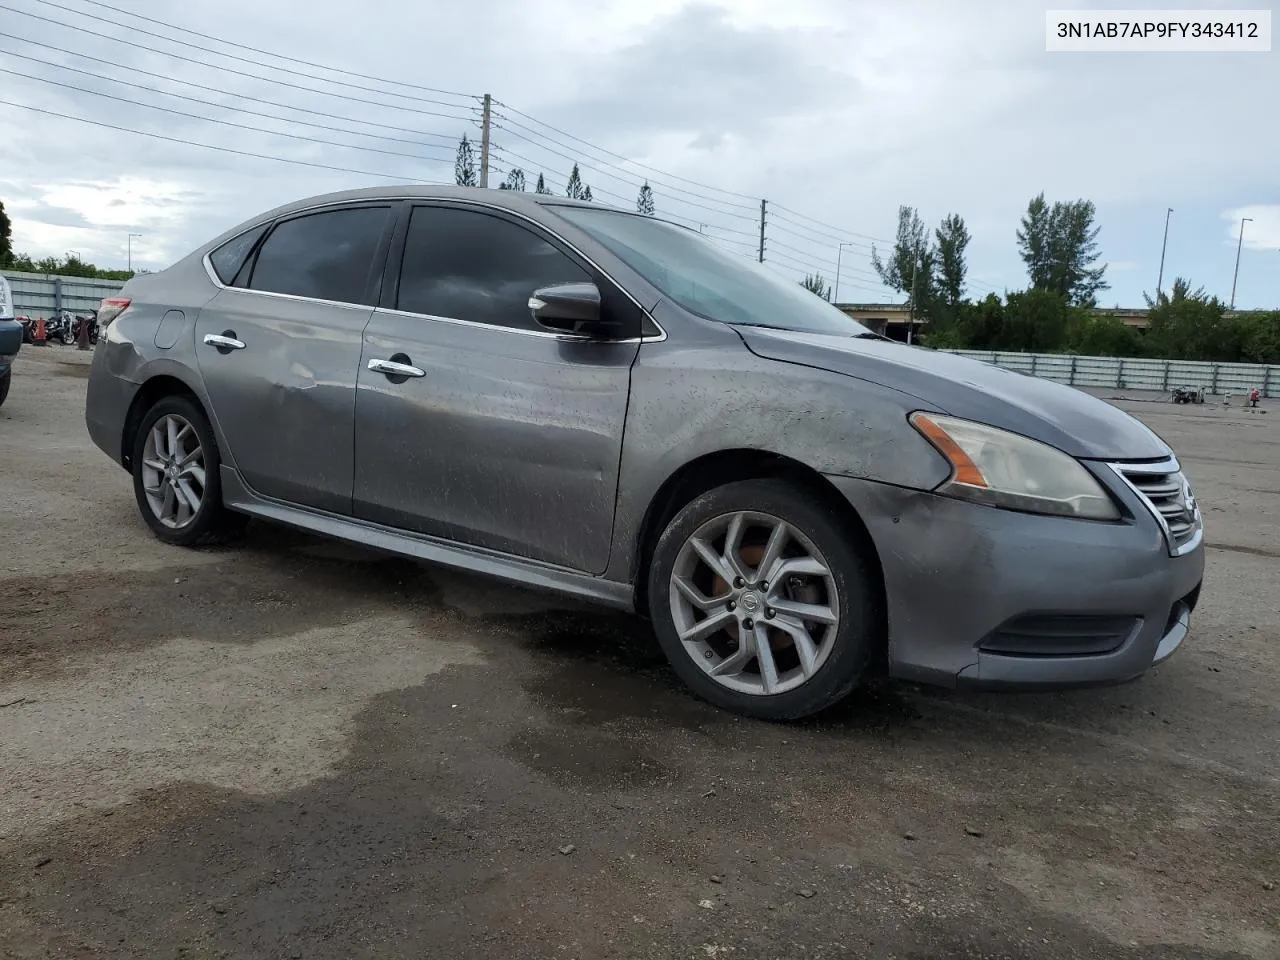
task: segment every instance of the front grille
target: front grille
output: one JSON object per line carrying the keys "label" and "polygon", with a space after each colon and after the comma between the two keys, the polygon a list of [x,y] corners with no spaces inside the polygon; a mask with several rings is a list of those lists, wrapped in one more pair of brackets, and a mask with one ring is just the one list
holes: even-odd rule
{"label": "front grille", "polygon": [[1194,539],[1201,528],[1200,513],[1185,477],[1175,461],[1169,461],[1162,464],[1117,464],[1117,471],[1144,500],[1164,528],[1172,549],[1176,552]]}

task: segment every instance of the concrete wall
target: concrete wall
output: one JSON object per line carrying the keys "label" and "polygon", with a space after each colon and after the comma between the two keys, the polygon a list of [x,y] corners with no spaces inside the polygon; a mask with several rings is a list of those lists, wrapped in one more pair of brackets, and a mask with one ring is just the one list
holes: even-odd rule
{"label": "concrete wall", "polygon": [[1242,395],[1257,387],[1265,397],[1280,397],[1280,366],[1149,359],[1090,357],[1050,354],[958,350],[949,352],[977,359],[1010,369],[1079,387],[1166,391],[1182,386],[1202,388],[1210,395]]}
{"label": "concrete wall", "polygon": [[48,275],[5,270],[0,272],[9,280],[13,295],[15,316],[48,317],[61,308],[75,314],[97,309],[102,299],[112,296],[122,288],[125,281]]}

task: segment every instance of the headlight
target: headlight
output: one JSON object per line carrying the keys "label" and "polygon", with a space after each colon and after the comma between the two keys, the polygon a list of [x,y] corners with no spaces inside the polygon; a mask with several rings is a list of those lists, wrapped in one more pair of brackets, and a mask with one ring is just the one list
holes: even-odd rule
{"label": "headlight", "polygon": [[944,416],[917,412],[908,418],[914,427],[937,449],[953,468],[952,476],[937,492],[994,506],[1029,512],[1096,520],[1117,520],[1122,515],[1099,481],[1074,458],[1046,444],[990,426]]}

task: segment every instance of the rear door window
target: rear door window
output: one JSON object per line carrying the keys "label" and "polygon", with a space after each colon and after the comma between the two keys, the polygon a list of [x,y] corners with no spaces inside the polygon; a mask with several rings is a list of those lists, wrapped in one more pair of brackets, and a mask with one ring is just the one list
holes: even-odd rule
{"label": "rear door window", "polygon": [[[252,290],[345,303],[374,305],[374,262],[387,222],[390,206],[367,206],[332,210],[297,217],[278,224],[266,239],[258,253],[249,284]],[[381,275],[380,263],[375,274]]]}

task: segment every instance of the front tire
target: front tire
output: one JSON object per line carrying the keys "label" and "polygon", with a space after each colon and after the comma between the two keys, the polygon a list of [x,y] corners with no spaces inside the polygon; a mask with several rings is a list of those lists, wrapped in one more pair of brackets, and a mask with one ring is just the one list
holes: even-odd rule
{"label": "front tire", "polygon": [[656,546],[648,580],[649,612],[662,648],[676,672],[699,696],[726,710],[766,720],[792,720],[813,715],[841,701],[865,679],[884,644],[874,569],[859,533],[826,500],[794,484],[771,479],[736,482],[714,489],[686,505],[667,526]]}
{"label": "front tire", "polygon": [[189,546],[207,545],[233,538],[243,531],[248,519],[223,507],[220,480],[220,453],[209,421],[198,405],[188,397],[170,396],[159,401],[145,414],[135,439],[132,460],[135,497],[144,520],[159,539],[172,545]]}
{"label": "front tire", "polygon": [[12,378],[12,367],[0,374],[0,406],[2,406],[9,392]]}

